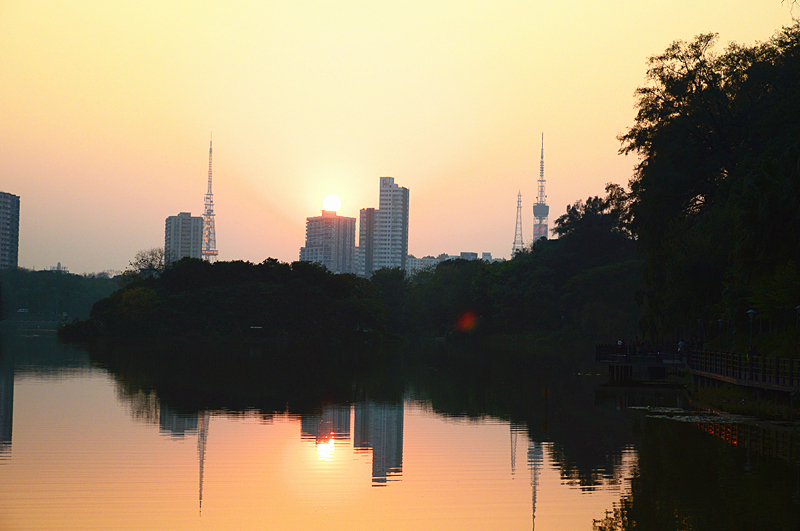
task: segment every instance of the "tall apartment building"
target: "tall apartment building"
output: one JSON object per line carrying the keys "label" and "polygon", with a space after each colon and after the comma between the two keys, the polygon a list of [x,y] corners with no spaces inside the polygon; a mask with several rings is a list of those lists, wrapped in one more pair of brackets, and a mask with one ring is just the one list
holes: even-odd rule
{"label": "tall apartment building", "polygon": [[165,264],[169,264],[185,257],[197,258],[201,258],[201,252],[203,240],[203,235],[204,221],[203,217],[193,216],[189,213],[182,211],[179,215],[166,217],[165,228]]}
{"label": "tall apartment building", "polygon": [[305,246],[300,249],[300,261],[319,263],[326,266],[332,273],[356,273],[354,258],[355,250],[355,218],[340,216],[334,211],[323,210],[321,216],[307,218]]}
{"label": "tall apartment building", "polygon": [[18,265],[19,229],[20,197],[9,193],[0,192],[0,269],[16,269]]}
{"label": "tall apartment building", "polygon": [[394,183],[394,177],[380,177],[380,186],[379,209],[369,208],[360,210],[359,243],[359,251],[363,256],[363,268],[358,272],[363,276],[370,276],[372,272],[382,268],[399,268],[405,270],[408,251],[409,203],[409,190]]}

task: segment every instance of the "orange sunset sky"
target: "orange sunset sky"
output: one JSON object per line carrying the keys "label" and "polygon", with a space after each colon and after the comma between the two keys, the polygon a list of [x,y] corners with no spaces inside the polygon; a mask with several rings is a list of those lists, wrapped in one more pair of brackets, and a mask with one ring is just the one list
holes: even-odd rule
{"label": "orange sunset sky", "polygon": [[701,32],[719,32],[719,50],[732,41],[749,45],[766,40],[800,13],[800,7],[779,0],[567,1],[306,1],[96,1],[52,2],[3,0],[0,7],[0,190],[21,196],[19,266],[40,269],[61,263],[76,273],[125,268],[137,250],[164,245],[164,218],[185,211],[202,216],[210,132],[214,139],[214,186],[217,244],[220,260],[296,260],[304,239],[305,217],[319,215],[325,195],[336,194],[343,200],[339,214],[356,217],[360,208],[378,206],[378,176],[392,176],[410,191],[409,252],[417,256],[474,251],[508,258],[514,237],[517,191],[523,192],[525,243],[531,240],[541,133],[545,134],[545,172],[551,224],[574,201],[602,193],[606,182],[627,183],[637,159],[619,155],[616,137],[634,122],[634,90],[645,82],[646,59],[678,39],[689,40]]}

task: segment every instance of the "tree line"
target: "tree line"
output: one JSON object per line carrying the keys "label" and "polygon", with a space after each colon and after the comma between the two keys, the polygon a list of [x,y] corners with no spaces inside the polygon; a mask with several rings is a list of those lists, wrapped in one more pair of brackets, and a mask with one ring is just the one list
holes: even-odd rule
{"label": "tree line", "polygon": [[283,263],[271,258],[257,264],[241,261],[211,263],[196,259],[184,259],[164,267],[154,249],[140,253],[121,279],[123,287],[94,305],[89,319],[68,325],[63,331],[65,335],[107,335],[136,337],[179,336],[242,338],[257,337],[285,343],[310,342],[367,342],[383,338],[456,337],[570,330],[590,335],[616,336],[621,330],[632,331],[636,325],[636,305],[631,293],[639,288],[641,261],[630,233],[625,231],[611,202],[598,197],[568,207],[568,213],[554,223],[559,239],[542,240],[505,262],[450,260],[412,276],[399,269],[385,269],[375,272],[370,279],[332,273],[320,265],[306,262]]}
{"label": "tree line", "polygon": [[66,319],[87,318],[95,302],[109,295],[119,287],[117,281],[104,275],[81,275],[52,271],[32,271],[19,268],[0,271],[0,319],[14,320],[18,319],[58,321]]}
{"label": "tree line", "polygon": [[722,335],[741,351],[749,347],[749,310],[755,311],[756,345],[766,351],[796,352],[800,294],[800,175],[800,21],[752,47],[732,43],[720,53],[715,51],[716,34],[703,34],[688,42],[678,41],[648,61],[647,84],[636,91],[638,113],[632,127],[620,137],[622,153],[636,154],[640,158],[627,188],[613,187],[609,197],[645,257],[644,290],[638,295],[643,314],[642,328],[653,336],[681,332],[707,338]]}

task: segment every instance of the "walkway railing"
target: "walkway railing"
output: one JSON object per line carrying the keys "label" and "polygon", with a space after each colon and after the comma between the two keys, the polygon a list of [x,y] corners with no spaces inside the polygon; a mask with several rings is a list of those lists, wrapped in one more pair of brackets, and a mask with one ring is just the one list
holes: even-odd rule
{"label": "walkway railing", "polygon": [[658,363],[663,363],[676,364],[682,362],[682,353],[677,352],[677,347],[663,351],[657,351],[631,345],[625,345],[621,347],[616,344],[598,344],[596,347],[596,361],[602,363],[645,363],[649,364]]}
{"label": "walkway railing", "polygon": [[765,356],[703,351],[689,352],[688,365],[691,370],[721,377],[725,379],[735,380],[741,383],[749,382],[786,387],[800,388],[800,359],[767,357]]}

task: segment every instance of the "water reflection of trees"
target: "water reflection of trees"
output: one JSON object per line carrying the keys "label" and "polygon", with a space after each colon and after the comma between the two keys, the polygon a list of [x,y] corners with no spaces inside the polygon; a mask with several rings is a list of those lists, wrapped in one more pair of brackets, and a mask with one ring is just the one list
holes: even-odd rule
{"label": "water reflection of trees", "polygon": [[116,390],[118,399],[126,406],[132,418],[146,422],[153,423],[157,423],[159,419],[159,412],[160,404],[155,390],[147,390],[132,388],[122,384],[117,386]]}
{"label": "water reflection of trees", "polygon": [[585,345],[573,342],[558,345],[542,343],[537,351],[482,350],[476,352],[473,348],[443,349],[433,355],[428,353],[423,363],[418,364],[417,371],[409,376],[418,394],[430,402],[434,410],[439,414],[479,417],[489,415],[526,426],[529,439],[535,441],[551,441],[551,459],[559,467],[563,481],[587,489],[619,481],[626,451],[637,443],[638,437],[633,427],[639,415],[634,412],[618,411],[610,404],[596,404],[595,391],[602,379],[592,374],[585,374]]}
{"label": "water reflection of trees", "polygon": [[402,377],[395,383],[383,384],[392,375],[398,375],[391,363],[379,363],[375,358],[389,354],[377,352],[344,351],[329,347],[300,351],[283,349],[272,351],[247,343],[180,342],[154,344],[98,345],[90,347],[90,355],[95,362],[104,366],[112,373],[120,388],[120,396],[129,401],[133,410],[146,417],[154,406],[148,399],[152,391],[160,402],[181,413],[224,409],[230,413],[259,411],[266,414],[276,412],[311,413],[325,404],[351,401],[366,389],[379,399],[402,400]]}
{"label": "water reflection of trees", "polygon": [[600,378],[578,373],[585,357],[580,345],[543,348],[537,353],[501,349],[487,350],[466,346],[434,349],[358,352],[341,352],[328,348],[310,352],[282,352],[277,356],[242,345],[199,346],[182,344],[95,348],[92,357],[110,369],[119,384],[119,396],[127,402],[133,416],[153,423],[159,422],[161,406],[181,415],[199,411],[254,412],[266,416],[276,413],[312,414],[327,404],[359,402],[368,399],[399,403],[406,395],[427,402],[437,414],[481,418],[489,416],[526,426],[528,439],[535,441],[551,441],[551,457],[560,469],[563,482],[587,489],[619,481],[626,451],[638,443],[638,435],[633,428],[637,414],[617,411],[612,404],[596,404],[595,391]]}
{"label": "water reflection of trees", "polygon": [[654,530],[750,530],[754,529],[795,530],[800,519],[800,509],[791,494],[797,491],[798,472],[796,467],[787,467],[786,463],[728,444],[721,444],[718,438],[697,429],[694,424],[650,418],[645,422],[637,469],[631,480],[630,491],[602,518],[594,522],[594,528],[599,531],[643,529]]}

